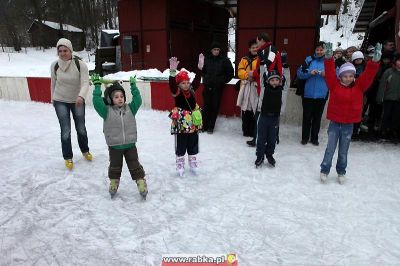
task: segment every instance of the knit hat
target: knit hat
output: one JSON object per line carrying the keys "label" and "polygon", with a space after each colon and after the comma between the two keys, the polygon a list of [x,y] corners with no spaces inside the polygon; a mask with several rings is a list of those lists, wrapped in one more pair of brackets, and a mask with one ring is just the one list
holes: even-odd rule
{"label": "knit hat", "polygon": [[357,51],[353,53],[352,56],[351,61],[353,62],[358,59],[363,59],[364,61],[364,56],[362,52],[361,51]]}
{"label": "knit hat", "polygon": [[339,52],[342,53],[345,51],[341,48],[339,47],[335,49],[334,54],[339,53]]}
{"label": "knit hat", "polygon": [[222,49],[222,47],[220,43],[215,41],[214,41],[211,46],[211,49],[217,48]]}
{"label": "knit hat", "polygon": [[190,81],[190,79],[188,74],[189,73],[185,71],[181,71],[176,75],[175,80],[176,78],[176,83],[179,84],[184,81]]}
{"label": "knit hat", "polygon": [[272,70],[272,71],[268,73],[268,77],[267,78],[268,82],[272,79],[274,78],[278,78],[280,80],[281,78],[279,74],[276,70]]}
{"label": "knit hat", "polygon": [[73,51],[73,47],[71,41],[65,38],[62,38],[58,40],[56,47],[58,50],[59,46],[64,46],[68,48],[71,52],[72,53]]}
{"label": "knit hat", "polygon": [[113,105],[113,103],[112,99],[115,92],[120,91],[123,93],[124,99],[126,103],[126,96],[125,91],[121,84],[117,81],[110,85],[112,86],[107,87],[104,93],[104,102],[108,105]]}
{"label": "knit hat", "polygon": [[356,72],[355,66],[351,63],[347,62],[348,63],[344,63],[339,69],[338,74],[339,78],[342,74],[348,73],[352,73],[355,74]]}

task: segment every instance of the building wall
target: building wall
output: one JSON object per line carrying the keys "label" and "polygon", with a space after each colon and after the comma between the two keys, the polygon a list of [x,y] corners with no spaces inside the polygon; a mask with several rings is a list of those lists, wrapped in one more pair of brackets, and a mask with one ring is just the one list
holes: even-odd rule
{"label": "building wall", "polygon": [[237,44],[236,63],[238,63],[243,55],[247,54],[248,50],[247,44],[249,40],[256,37],[258,33],[267,32],[278,50],[287,52],[292,76],[300,64],[304,61],[305,57],[313,53],[315,43],[319,40],[320,0],[253,0],[250,5],[249,2],[244,0],[238,0],[238,13],[236,42]]}
{"label": "building wall", "polygon": [[[119,0],[119,13],[121,40],[128,35],[137,35],[139,40],[139,52],[132,55],[133,69],[140,69],[157,68],[162,71],[168,67],[168,58],[172,56],[178,57],[180,61],[180,66],[193,71],[197,64],[198,53],[207,51],[213,40],[217,39],[227,47],[227,30],[229,14],[225,9],[213,5],[202,0],[183,1],[177,0],[157,0],[153,1],[135,0]],[[123,46],[122,49],[122,58],[123,70],[130,70],[131,55],[123,53]]]}

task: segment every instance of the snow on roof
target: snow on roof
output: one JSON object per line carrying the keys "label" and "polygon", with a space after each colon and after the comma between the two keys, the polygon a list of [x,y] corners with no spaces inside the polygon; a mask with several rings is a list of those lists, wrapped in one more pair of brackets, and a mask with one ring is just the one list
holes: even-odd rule
{"label": "snow on roof", "polygon": [[[83,32],[83,30],[81,29],[68,24],[63,24],[63,29],[64,31],[75,32]],[[60,23],[48,21],[42,21],[43,24],[48,26],[54,29],[59,30],[60,28]],[[36,21],[38,21],[37,19]]]}
{"label": "snow on roof", "polygon": [[119,30],[105,29],[103,29],[102,32],[104,32],[108,34],[119,34]]}

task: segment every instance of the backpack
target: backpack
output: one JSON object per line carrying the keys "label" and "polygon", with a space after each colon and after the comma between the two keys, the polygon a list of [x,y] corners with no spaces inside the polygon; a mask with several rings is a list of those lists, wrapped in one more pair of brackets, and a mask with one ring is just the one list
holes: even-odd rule
{"label": "backpack", "polygon": [[[245,69],[246,70],[248,66],[250,66],[250,70],[252,70],[252,64],[253,60],[248,56],[244,56],[243,58],[246,59],[248,64]],[[239,91],[241,86],[241,80],[238,80],[238,81],[235,85],[234,87],[236,91]]]}
{"label": "backpack", "polygon": [[[296,74],[293,80],[291,87],[296,88],[296,95],[303,97],[304,95],[304,91],[307,80],[305,79],[301,79],[297,77],[297,71]],[[312,55],[312,60],[311,60],[308,62],[306,61],[300,66],[303,72],[305,73],[309,67],[314,58]]]}
{"label": "backpack", "polygon": [[[78,70],[79,73],[80,71],[80,65],[79,60],[81,60],[81,58],[77,56],[73,56],[73,59]],[[54,67],[54,72],[56,76],[57,74],[57,70],[59,69],[59,65],[58,62],[57,62]]]}

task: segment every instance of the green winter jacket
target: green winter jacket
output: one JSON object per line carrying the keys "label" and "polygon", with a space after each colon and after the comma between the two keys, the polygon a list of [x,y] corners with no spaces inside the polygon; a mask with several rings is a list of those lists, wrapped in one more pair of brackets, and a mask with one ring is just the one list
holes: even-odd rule
{"label": "green winter jacket", "polygon": [[[96,111],[104,120],[107,118],[108,114],[108,108],[104,101],[102,97],[102,94],[101,85],[95,85],[95,88],[93,92],[93,104]],[[131,84],[131,88],[132,100],[128,105],[133,115],[135,116],[142,103],[142,99],[139,91],[136,85],[137,84]],[[131,143],[129,144],[122,145],[116,146],[112,146],[113,149],[127,149],[131,148],[135,146],[135,143]]]}
{"label": "green winter jacket", "polygon": [[381,79],[379,88],[376,99],[378,103],[382,103],[384,101],[400,101],[400,71],[397,70],[393,68],[390,68],[385,71]]}

